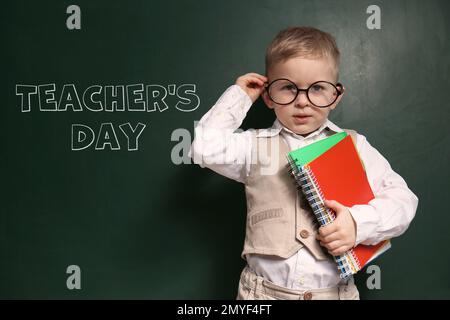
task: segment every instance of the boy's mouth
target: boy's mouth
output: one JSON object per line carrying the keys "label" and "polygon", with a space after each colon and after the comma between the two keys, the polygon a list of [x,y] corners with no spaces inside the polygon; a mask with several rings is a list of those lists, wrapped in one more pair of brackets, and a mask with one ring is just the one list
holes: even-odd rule
{"label": "boy's mouth", "polygon": [[302,124],[307,123],[312,116],[308,115],[293,115],[294,121],[297,124]]}

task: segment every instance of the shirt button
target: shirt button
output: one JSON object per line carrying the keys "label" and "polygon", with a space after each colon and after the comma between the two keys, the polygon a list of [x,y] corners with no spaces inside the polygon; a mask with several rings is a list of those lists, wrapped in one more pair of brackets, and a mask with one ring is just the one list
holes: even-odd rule
{"label": "shirt button", "polygon": [[304,230],[301,230],[300,235],[303,239],[305,239],[309,237],[309,233],[306,229],[302,229]]}
{"label": "shirt button", "polygon": [[305,292],[303,296],[304,300],[311,300],[313,295],[312,294],[311,292]]}

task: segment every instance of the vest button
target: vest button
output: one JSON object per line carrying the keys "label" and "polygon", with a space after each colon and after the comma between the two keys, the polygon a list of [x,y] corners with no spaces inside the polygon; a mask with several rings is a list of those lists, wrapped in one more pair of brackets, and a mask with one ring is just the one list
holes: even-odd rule
{"label": "vest button", "polygon": [[305,239],[309,237],[309,233],[306,229],[302,229],[304,230],[301,230],[300,235],[303,239]]}
{"label": "vest button", "polygon": [[304,300],[311,300],[313,295],[312,294],[311,292],[305,292],[303,296]]}

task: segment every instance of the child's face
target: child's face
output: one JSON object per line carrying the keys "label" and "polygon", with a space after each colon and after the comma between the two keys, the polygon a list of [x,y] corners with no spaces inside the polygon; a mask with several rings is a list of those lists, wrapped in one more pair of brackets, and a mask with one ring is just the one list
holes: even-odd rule
{"label": "child's face", "polygon": [[[316,107],[309,101],[304,91],[299,92],[297,98],[291,103],[287,105],[281,105],[276,103],[269,98],[267,91],[264,91],[263,98],[267,106],[274,110],[279,121],[286,127],[292,131],[303,136],[307,136],[310,133],[318,129],[326,120],[330,111],[336,107],[342,97],[342,94],[338,96],[337,100],[330,106],[323,108]],[[318,81],[327,81],[336,84],[336,72],[333,60],[328,57],[309,59],[300,57],[296,57],[274,65],[268,72],[267,76],[270,83],[274,80],[283,78],[288,79],[294,83],[299,89],[306,89],[312,84]]]}

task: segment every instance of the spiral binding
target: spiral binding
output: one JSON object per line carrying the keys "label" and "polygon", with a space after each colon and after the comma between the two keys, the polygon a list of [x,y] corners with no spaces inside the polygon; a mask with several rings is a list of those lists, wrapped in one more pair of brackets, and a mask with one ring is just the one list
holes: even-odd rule
{"label": "spiral binding", "polygon": [[[296,181],[298,185],[297,188],[302,190],[314,213],[321,227],[324,226],[332,222],[335,218],[335,213],[324,205],[324,196],[315,176],[309,165],[297,166],[294,159],[292,159],[288,154],[287,158],[289,166],[289,172]],[[342,255],[334,256],[341,278],[345,279],[358,272],[361,268],[359,261],[352,248]]]}

